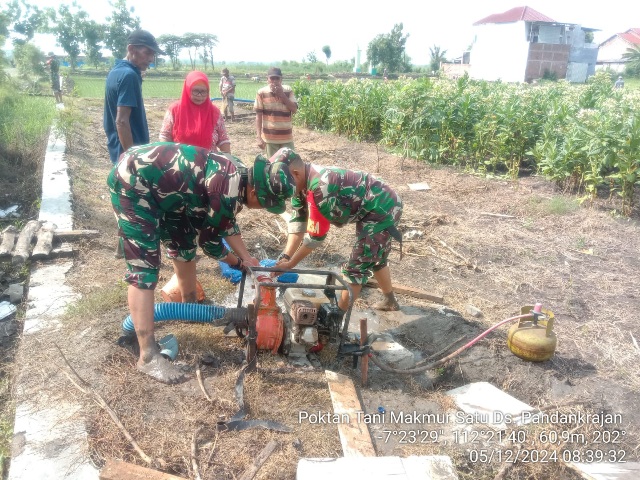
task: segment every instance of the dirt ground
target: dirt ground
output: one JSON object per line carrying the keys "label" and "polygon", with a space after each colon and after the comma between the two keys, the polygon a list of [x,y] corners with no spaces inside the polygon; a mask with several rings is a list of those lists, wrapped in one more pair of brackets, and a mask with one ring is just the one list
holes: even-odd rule
{"label": "dirt ground", "polygon": [[[521,306],[540,302],[555,314],[556,354],[548,362],[530,363],[515,357],[506,346],[507,325],[497,330],[441,368],[419,375],[390,374],[371,368],[369,386],[359,389],[366,414],[380,410],[426,413],[449,413],[454,406],[446,391],[473,382],[488,382],[518,399],[549,412],[583,412],[620,414],[621,422],[612,425],[560,424],[526,427],[527,439],[468,443],[452,441],[450,425],[376,423],[371,428],[378,455],[450,455],[461,479],[491,478],[508,466],[503,478],[579,478],[562,460],[564,451],[622,451],[626,461],[638,461],[640,442],[638,413],[640,388],[637,310],[640,305],[640,278],[638,210],[631,219],[619,217],[617,199],[604,196],[591,204],[579,204],[576,198],[559,192],[545,179],[533,176],[514,181],[472,174],[393,156],[380,147],[298,127],[294,130],[296,149],[305,160],[377,173],[401,194],[405,206],[400,229],[414,237],[405,242],[402,261],[397,251],[391,254],[392,281],[444,297],[444,306],[400,294],[402,314],[379,314],[379,330],[387,330],[419,359],[428,357],[461,337],[469,341],[500,320],[519,314]],[[322,369],[294,369],[282,358],[260,355],[259,372],[246,378],[244,394],[250,418],[279,421],[293,429],[287,433],[258,429],[235,432],[218,432],[216,423],[235,414],[234,386],[243,357],[243,342],[207,325],[158,324],[159,335],[170,332],[178,336],[181,351],[178,360],[193,379],[176,386],[160,385],[134,371],[134,356],[116,345],[121,322],[127,315],[123,260],[115,260],[116,227],[105,181],[110,167],[102,125],[102,101],[75,101],[73,106],[84,121],[68,155],[73,184],[75,229],[99,229],[101,237],[82,242],[68,281],[84,297],[70,312],[61,330],[41,339],[42,347],[36,358],[21,359],[34,380],[59,386],[51,399],[80,395],[59,372],[61,361],[52,345],[56,341],[74,367],[111,406],[139,445],[151,457],[161,459],[164,470],[189,478],[196,478],[191,458],[192,440],[197,431],[196,456],[202,479],[236,478],[272,438],[280,445],[255,478],[294,478],[298,458],[342,456],[337,425],[300,421],[300,412],[332,412],[331,401]],[[107,414],[86,396],[86,405],[82,413],[88,426],[91,458],[100,467],[109,457],[145,464]],[[272,259],[283,249],[285,238],[275,223],[280,217],[246,209],[238,218],[246,243],[255,254],[263,250]],[[333,228],[324,246],[304,263],[307,268],[335,268],[349,256],[355,227]],[[227,124],[234,154],[250,164],[258,152],[254,139],[254,116],[249,108],[238,107],[237,121]],[[477,448],[535,450],[558,454],[555,461],[487,462],[473,456]],[[201,257],[197,273],[211,302],[221,302],[234,289],[220,277],[217,262]],[[145,99],[152,140],[157,135],[168,99]],[[537,427],[585,435],[580,445],[577,436],[566,435],[566,441],[540,445]],[[368,307],[380,297],[374,289],[365,289],[351,320],[371,315]],[[197,361],[214,359],[200,369],[212,401],[208,401],[195,376]],[[359,385],[359,373],[346,362],[338,367]],[[436,441],[419,440],[427,428],[444,432]],[[616,442],[598,443],[603,431],[616,432]],[[418,441],[406,441],[396,431],[419,432]],[[408,183],[426,182],[431,190],[410,191]],[[483,312],[477,319],[467,312],[470,304]],[[173,273],[164,265],[161,284]],[[485,427],[479,424],[468,427],[480,433]]]}

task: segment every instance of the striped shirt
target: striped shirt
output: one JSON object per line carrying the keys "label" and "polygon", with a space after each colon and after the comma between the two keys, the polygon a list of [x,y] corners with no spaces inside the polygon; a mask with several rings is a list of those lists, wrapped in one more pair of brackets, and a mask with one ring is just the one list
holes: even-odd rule
{"label": "striped shirt", "polygon": [[[275,95],[271,93],[270,87],[268,85],[258,90],[254,106],[254,110],[258,113],[263,113],[262,130],[262,138],[267,143],[275,143],[279,144],[288,143],[293,141],[292,126],[292,116],[291,112],[286,105],[279,100]],[[291,101],[298,103],[291,88],[289,85],[282,85],[283,91]]]}

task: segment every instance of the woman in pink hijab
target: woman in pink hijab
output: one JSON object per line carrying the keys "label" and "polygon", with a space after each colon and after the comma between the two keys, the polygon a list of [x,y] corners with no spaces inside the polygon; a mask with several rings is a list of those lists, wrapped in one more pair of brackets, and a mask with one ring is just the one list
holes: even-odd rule
{"label": "woman in pink hijab", "polygon": [[216,152],[230,153],[231,147],[223,117],[219,109],[210,100],[210,91],[208,78],[204,72],[194,71],[188,74],[185,80],[180,101],[175,102],[170,105],[165,115],[159,136],[160,141],[174,142],[195,145]]}

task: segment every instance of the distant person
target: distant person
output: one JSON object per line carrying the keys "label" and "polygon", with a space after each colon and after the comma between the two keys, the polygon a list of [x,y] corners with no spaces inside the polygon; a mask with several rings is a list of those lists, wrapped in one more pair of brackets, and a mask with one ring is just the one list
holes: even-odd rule
{"label": "distant person", "polygon": [[235,121],[234,105],[235,91],[236,85],[235,78],[229,74],[229,70],[225,67],[222,71],[222,76],[219,83],[219,88],[223,101],[223,111],[225,120],[228,120],[229,116],[231,117],[231,121]]}
{"label": "distant person", "polygon": [[[128,303],[140,350],[136,369],[163,383],[175,383],[184,379],[184,372],[161,355],[154,336],[154,292],[157,285],[161,262],[160,243],[164,243],[172,260],[183,302],[193,303],[196,299],[196,252],[198,244],[206,256],[223,261],[236,270],[244,270],[246,266],[259,266],[259,261],[250,254],[242,238],[236,217],[243,207],[261,209],[277,214],[285,212],[285,201],[294,194],[295,187],[287,165],[257,158],[253,166],[246,168],[206,149],[178,143],[156,143],[131,148],[121,158],[111,171],[108,180],[112,206],[117,219],[127,265]],[[233,251],[229,250],[222,241],[224,238]]]}
{"label": "distant person", "polygon": [[614,88],[617,89],[623,89],[624,87],[624,81],[622,76],[619,76],[617,80],[614,85]]}
{"label": "distant person", "polygon": [[216,152],[231,153],[231,144],[227,133],[223,116],[219,108],[210,101],[210,87],[207,75],[199,71],[192,71],[186,76],[180,100],[172,103],[167,110],[158,136],[161,141],[182,143],[201,147]]}
{"label": "distant person", "polygon": [[292,128],[292,114],[296,114],[298,107],[292,88],[282,84],[282,73],[280,68],[273,67],[268,70],[268,85],[258,90],[255,101],[257,144],[259,148],[266,149],[266,157],[271,157],[281,148],[294,148]]}
{"label": "distant person", "polygon": [[49,69],[50,73],[51,85],[55,100],[57,104],[63,104],[62,95],[60,80],[59,69],[60,65],[54,53],[50,52],[48,55],[48,60],[46,63]]}
{"label": "distant person", "polygon": [[128,36],[127,56],[121,60],[116,60],[114,68],[109,72],[106,81],[104,112],[104,128],[107,138],[107,143],[111,161],[114,165],[122,153],[134,145],[148,144],[150,140],[146,114],[142,94],[142,74],[154,61],[156,56],[165,54],[159,47],[154,36],[146,30],[135,30]]}

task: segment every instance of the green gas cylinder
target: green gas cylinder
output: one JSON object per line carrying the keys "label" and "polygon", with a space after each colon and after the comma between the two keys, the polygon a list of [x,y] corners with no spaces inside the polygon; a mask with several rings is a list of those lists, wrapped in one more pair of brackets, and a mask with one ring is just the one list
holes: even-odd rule
{"label": "green gas cylinder", "polygon": [[557,343],[557,338],[553,330],[554,317],[553,312],[540,308],[539,304],[535,306],[525,306],[521,308],[521,314],[535,313],[536,315],[532,318],[528,318],[520,319],[518,323],[513,325],[508,332],[507,344],[510,350],[518,357],[528,361],[540,362],[548,360],[554,355]]}

